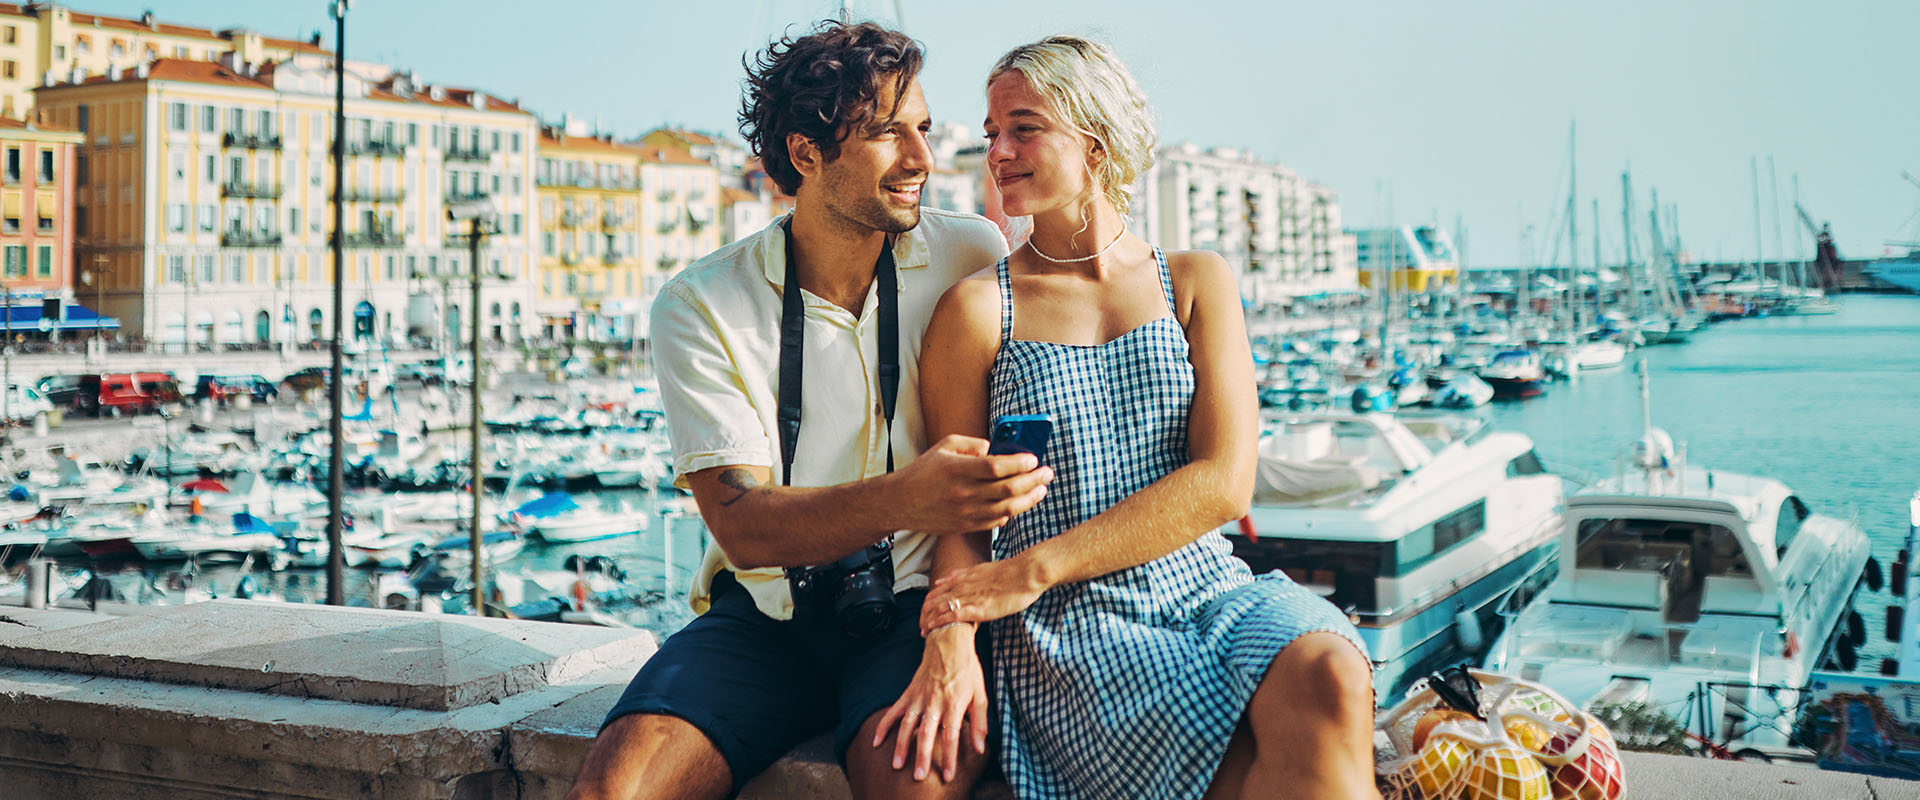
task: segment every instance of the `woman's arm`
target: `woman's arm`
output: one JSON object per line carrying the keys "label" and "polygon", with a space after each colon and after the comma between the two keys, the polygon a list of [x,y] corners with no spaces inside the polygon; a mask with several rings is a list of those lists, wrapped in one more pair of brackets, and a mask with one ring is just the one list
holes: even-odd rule
{"label": "woman's arm", "polygon": [[[951,781],[958,763],[959,738],[965,721],[970,745],[984,755],[988,706],[986,683],[975,648],[976,624],[963,622],[926,632],[925,655],[912,683],[881,720],[872,746],[878,747],[897,723],[893,766],[903,768],[910,745],[915,751],[915,778],[923,778],[931,767],[939,767],[946,779]],[[930,441],[952,434],[983,436],[987,427],[987,380],[998,345],[998,289],[992,280],[969,279],[951,288],[937,304],[923,343],[919,387],[924,423]],[[988,531],[938,537],[934,544],[931,574],[934,578],[989,561]]]}
{"label": "woman's arm", "polygon": [[[1235,278],[1223,258],[1210,252],[1193,252],[1169,258],[1177,295],[1186,310],[1184,322],[1196,382],[1188,424],[1190,462],[1090,519],[1009,559],[938,580],[928,599],[928,623],[941,624],[952,619],[984,621],[1016,613],[1051,586],[1081,581],[1150,562],[1193,542],[1204,533],[1246,515],[1252,496],[1257,451],[1258,415],[1251,354]],[[957,615],[950,612],[949,599],[961,606]]]}

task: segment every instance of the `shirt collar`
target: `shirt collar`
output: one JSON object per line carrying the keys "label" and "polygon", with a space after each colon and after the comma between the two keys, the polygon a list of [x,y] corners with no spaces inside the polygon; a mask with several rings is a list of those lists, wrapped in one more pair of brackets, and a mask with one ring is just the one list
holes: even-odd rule
{"label": "shirt collar", "polygon": [[[777,290],[784,291],[786,237],[781,226],[792,216],[790,212],[776,219],[759,233],[755,254],[761,263],[766,280]],[[930,252],[920,227],[916,227],[895,236],[894,253],[897,270],[900,274],[899,289],[903,293],[911,271],[927,267],[930,262]]]}

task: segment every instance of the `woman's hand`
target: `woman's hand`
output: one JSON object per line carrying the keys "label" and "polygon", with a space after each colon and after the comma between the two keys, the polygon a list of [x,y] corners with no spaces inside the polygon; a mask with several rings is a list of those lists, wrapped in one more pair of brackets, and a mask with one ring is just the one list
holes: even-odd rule
{"label": "woman's hand", "polygon": [[956,570],[936,580],[922,606],[921,626],[923,635],[953,622],[982,623],[1018,614],[1034,603],[1051,584],[1038,574],[1034,561],[1023,554],[1010,559],[991,562]]}
{"label": "woman's hand", "polygon": [[892,765],[897,771],[905,765],[910,745],[915,749],[914,780],[925,780],[932,766],[940,767],[945,782],[954,780],[959,760],[959,741],[963,720],[968,722],[970,744],[979,755],[986,752],[988,697],[982,667],[974,647],[975,625],[957,624],[930,634],[923,660],[910,685],[879,722],[872,747],[880,748],[890,730],[899,725]]}

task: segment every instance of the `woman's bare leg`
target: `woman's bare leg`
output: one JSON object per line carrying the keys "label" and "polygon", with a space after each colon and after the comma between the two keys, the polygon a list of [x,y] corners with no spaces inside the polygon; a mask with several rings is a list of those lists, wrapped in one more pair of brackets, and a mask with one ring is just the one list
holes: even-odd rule
{"label": "woman's bare leg", "polygon": [[1254,694],[1242,725],[1252,731],[1252,758],[1239,798],[1313,798],[1378,799],[1373,770],[1373,725],[1374,703],[1370,663],[1345,637],[1329,632],[1314,632],[1296,639],[1278,654]]}

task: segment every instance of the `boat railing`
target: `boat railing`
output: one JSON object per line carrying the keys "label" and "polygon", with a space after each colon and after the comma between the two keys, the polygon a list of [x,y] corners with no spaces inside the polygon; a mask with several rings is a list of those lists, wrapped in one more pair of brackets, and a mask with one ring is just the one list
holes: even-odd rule
{"label": "boat railing", "polygon": [[[1444,583],[1438,584],[1391,608],[1385,608],[1375,612],[1358,612],[1351,615],[1377,624],[1424,609],[1437,600],[1454,594],[1539,545],[1529,545],[1524,543],[1510,547],[1484,562],[1477,568],[1456,575]],[[1554,563],[1548,560],[1528,574],[1529,578],[1547,564]]]}
{"label": "boat railing", "polygon": [[[1800,722],[1814,701],[1806,686],[1788,686],[1758,682],[1700,681],[1687,696],[1684,716],[1679,721],[1683,728],[1706,741],[1725,747],[1737,743],[1762,729],[1778,733],[1790,747],[1789,752],[1796,750],[1808,758],[1819,751],[1819,745],[1802,740]],[[1771,710],[1756,703],[1756,697],[1770,700]],[[1767,755],[1778,755],[1777,749]]]}

